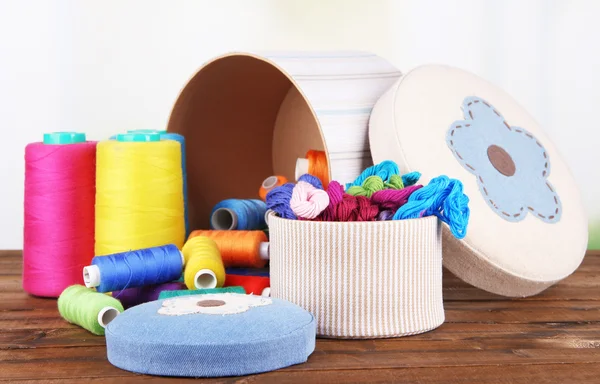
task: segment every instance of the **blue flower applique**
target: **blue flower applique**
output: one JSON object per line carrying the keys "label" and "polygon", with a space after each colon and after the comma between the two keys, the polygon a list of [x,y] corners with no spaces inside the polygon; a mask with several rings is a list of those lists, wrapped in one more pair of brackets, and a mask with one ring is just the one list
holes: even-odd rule
{"label": "blue flower applique", "polygon": [[509,125],[497,109],[481,98],[472,96],[464,99],[462,106],[464,120],[453,122],[447,133],[447,144],[460,164],[476,177],[480,191],[488,205],[503,219],[513,222],[521,221],[526,217],[528,212],[544,222],[554,223],[559,221],[562,213],[561,202],[556,190],[547,179],[550,173],[550,161],[548,153],[538,139],[525,129]]}

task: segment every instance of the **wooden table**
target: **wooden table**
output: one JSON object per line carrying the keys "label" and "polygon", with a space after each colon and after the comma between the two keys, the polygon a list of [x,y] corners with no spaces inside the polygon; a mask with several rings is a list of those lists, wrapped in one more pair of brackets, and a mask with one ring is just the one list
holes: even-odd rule
{"label": "wooden table", "polygon": [[[536,297],[514,300],[493,295],[469,286],[445,271],[444,288],[446,323],[432,332],[407,338],[375,340],[318,340],[316,350],[306,363],[269,373],[241,378],[224,378],[205,382],[261,382],[276,383],[299,382],[303,383],[368,382],[457,383],[600,383],[600,252],[588,253],[582,265],[575,274]],[[137,375],[113,367],[106,359],[105,340],[61,319],[57,311],[56,300],[30,297],[23,292],[21,286],[21,252],[0,250],[0,381],[37,381],[63,383],[97,382],[102,383],[156,383],[183,380]]]}

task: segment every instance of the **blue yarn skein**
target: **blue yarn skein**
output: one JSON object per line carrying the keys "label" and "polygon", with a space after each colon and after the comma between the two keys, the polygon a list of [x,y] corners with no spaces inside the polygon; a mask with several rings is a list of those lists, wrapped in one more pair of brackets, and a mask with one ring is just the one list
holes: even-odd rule
{"label": "blue yarn skein", "polygon": [[321,180],[317,177],[313,175],[309,174],[304,174],[297,180],[299,181],[303,181],[308,183],[318,189],[324,189]]}
{"label": "blue yarn skein", "polygon": [[175,245],[171,244],[163,246],[150,248],[104,256],[97,256],[92,259],[92,265],[96,265],[100,271],[100,284],[95,288],[99,292],[109,292],[155,284],[160,284],[176,280],[181,276],[183,268],[183,262],[181,253]]}
{"label": "blue yarn skein", "polygon": [[[361,186],[365,180],[367,178],[371,176],[378,176],[382,178],[384,182],[387,182],[392,175],[396,175],[400,173],[398,166],[396,163],[390,160],[385,160],[385,161],[367,168],[351,183],[346,183],[346,190],[352,186]],[[407,185],[406,183],[403,184]]]}
{"label": "blue yarn skein", "polygon": [[238,223],[233,227],[222,228],[215,225],[214,220],[211,220],[211,229],[232,230],[260,230],[266,228],[265,216],[267,208],[265,203],[261,200],[251,199],[246,200],[242,199],[226,199],[214,206],[210,216],[214,218],[213,214],[220,209],[226,209],[234,213]]}
{"label": "blue yarn skein", "polygon": [[451,179],[444,175],[432,179],[428,185],[412,193],[407,203],[399,208],[394,215],[393,220],[409,219],[435,215],[444,223],[448,224],[453,235],[458,239],[464,238],[466,234],[470,212],[468,205],[469,199],[463,192],[463,185],[459,180]]}
{"label": "blue yarn skein", "polygon": [[418,182],[421,176],[421,172],[415,171],[402,175],[402,180],[405,187],[414,185]]}
{"label": "blue yarn skein", "polygon": [[291,183],[287,183],[273,189],[267,193],[266,200],[266,204],[267,208],[277,213],[279,217],[290,219],[297,219],[296,215],[292,210],[290,206],[290,202],[293,191],[295,184]]}

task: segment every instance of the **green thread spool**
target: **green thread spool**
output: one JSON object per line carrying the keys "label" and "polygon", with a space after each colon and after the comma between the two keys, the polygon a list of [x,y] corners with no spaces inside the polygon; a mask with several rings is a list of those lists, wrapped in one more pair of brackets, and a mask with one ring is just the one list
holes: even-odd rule
{"label": "green thread spool", "polygon": [[192,290],[182,290],[164,291],[160,292],[159,296],[159,300],[173,297],[193,295],[204,294],[227,293],[237,293],[244,294],[246,293],[243,287],[239,286],[231,286],[233,287],[217,288],[212,288]]}
{"label": "green thread spool", "polygon": [[58,299],[58,309],[62,317],[70,323],[78,325],[96,335],[104,335],[106,326],[118,315],[125,310],[122,305],[116,298],[100,293],[81,285],[74,285],[67,288],[63,291]]}

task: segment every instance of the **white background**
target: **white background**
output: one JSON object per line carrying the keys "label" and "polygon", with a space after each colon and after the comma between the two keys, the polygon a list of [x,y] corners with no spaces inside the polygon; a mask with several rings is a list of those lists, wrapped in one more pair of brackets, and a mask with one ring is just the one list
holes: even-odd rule
{"label": "white background", "polygon": [[204,61],[227,51],[250,49],[273,50],[295,50],[356,49],[374,52],[388,59],[404,72],[419,64],[440,63],[461,67],[482,76],[506,89],[543,124],[571,167],[581,188],[591,218],[600,217],[598,168],[600,164],[598,113],[600,109],[600,1],[521,0],[501,1],[463,0],[458,1],[426,0],[219,0],[175,1],[130,0],[66,1],[0,0],[0,249],[20,249],[22,245],[24,148],[27,143],[40,140],[44,132],[63,130],[85,131],[90,139],[102,139],[117,131],[139,128],[152,129],[163,128],[180,89]]}

